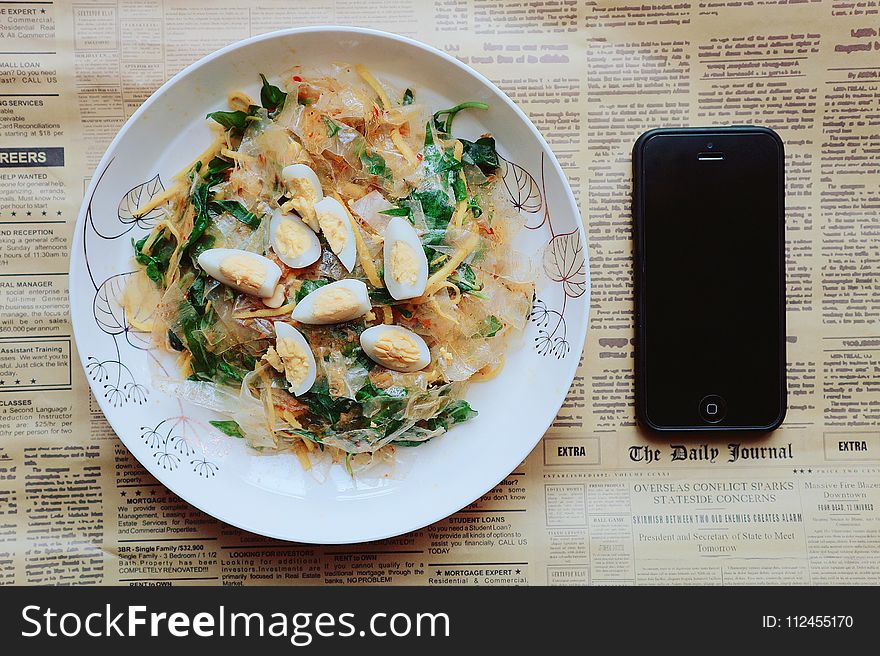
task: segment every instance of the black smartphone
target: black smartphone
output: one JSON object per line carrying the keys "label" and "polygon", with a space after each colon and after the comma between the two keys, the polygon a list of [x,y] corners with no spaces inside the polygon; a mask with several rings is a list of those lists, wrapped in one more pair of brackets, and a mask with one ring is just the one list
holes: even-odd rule
{"label": "black smartphone", "polygon": [[636,408],[640,422],[651,429],[668,431],[771,430],[780,425],[786,412],[784,270],[784,146],[772,129],[745,126],[724,128],[655,129],[645,133],[636,142],[633,153],[634,183],[633,194],[636,306]]}

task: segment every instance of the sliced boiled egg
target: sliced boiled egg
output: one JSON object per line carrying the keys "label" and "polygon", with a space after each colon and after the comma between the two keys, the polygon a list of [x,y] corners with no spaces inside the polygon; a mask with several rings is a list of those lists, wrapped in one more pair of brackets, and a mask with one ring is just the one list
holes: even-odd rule
{"label": "sliced boiled egg", "polygon": [[307,295],[296,305],[291,315],[291,319],[305,324],[322,325],[339,323],[352,320],[366,314],[371,308],[367,287],[362,281],[354,279],[344,279],[318,288]]}
{"label": "sliced boiled egg", "polygon": [[241,292],[262,298],[272,298],[281,275],[281,271],[277,264],[258,254],[237,249],[216,248],[206,250],[198,256],[198,264],[209,275],[220,282]]}
{"label": "sliced boiled egg", "polygon": [[389,369],[401,372],[413,372],[424,368],[431,362],[430,350],[422,337],[411,331],[400,326],[388,325],[377,325],[362,332],[360,336],[360,343],[363,350],[372,360]]}
{"label": "sliced boiled egg", "polygon": [[354,269],[357,253],[357,245],[351,222],[346,208],[334,198],[326,197],[314,206],[320,228],[331,249],[337,256],[345,268],[350,272]]}
{"label": "sliced boiled egg", "polygon": [[268,358],[269,363],[277,370],[284,373],[289,385],[289,391],[294,395],[299,396],[307,392],[314,384],[316,377],[316,362],[310,346],[304,336],[295,328],[287,323],[275,321],[274,326],[276,337],[275,350],[277,357]]}
{"label": "sliced boiled egg", "polygon": [[292,214],[286,214],[276,209],[271,220],[269,233],[271,246],[279,259],[292,268],[302,268],[310,265],[319,259],[321,255],[321,244],[316,234],[298,217]]}
{"label": "sliced boiled egg", "polygon": [[415,230],[408,220],[402,217],[394,217],[389,223],[385,231],[383,252],[384,264],[384,282],[390,294],[396,301],[418,297],[424,293],[428,276],[428,261],[420,240]]}
{"label": "sliced boiled egg", "polygon": [[286,185],[291,207],[295,208],[310,227],[317,232],[319,228],[314,207],[324,197],[320,181],[314,171],[308,166],[304,164],[292,164],[283,168],[280,175],[281,179]]}

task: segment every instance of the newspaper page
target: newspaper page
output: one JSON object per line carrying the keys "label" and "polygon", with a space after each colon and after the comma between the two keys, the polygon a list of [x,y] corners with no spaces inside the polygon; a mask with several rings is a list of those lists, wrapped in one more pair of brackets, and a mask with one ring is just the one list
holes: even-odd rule
{"label": "newspaper page", "polygon": [[[3,584],[243,585],[256,584],[880,584],[880,58],[880,5],[874,0],[693,0],[652,2],[564,0],[320,0],[235,2],[231,0],[58,0],[0,3],[0,578]],[[221,46],[269,30],[314,24],[360,25],[402,33],[443,49],[492,79],[524,109],[553,146],[579,201],[589,238],[592,281],[591,326],[578,374],[554,425],[528,458],[487,496],[441,522],[404,536],[369,544],[326,547],[279,542],[241,531],[204,515],[168,491],[132,458],[101,415],[76,356],[67,307],[69,243],[84,190],[105,148],[124,122],[155,89],[181,68]],[[650,127],[758,123],[779,131],[787,146],[787,244],[789,411],[784,425],[767,438],[728,437],[701,441],[649,436],[636,426],[633,405],[633,333],[630,148],[637,135]]]}

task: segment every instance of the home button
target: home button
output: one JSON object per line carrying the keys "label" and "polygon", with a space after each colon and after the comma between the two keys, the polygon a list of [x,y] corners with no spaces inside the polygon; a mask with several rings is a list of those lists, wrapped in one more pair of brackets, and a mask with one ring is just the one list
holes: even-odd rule
{"label": "home button", "polygon": [[714,424],[723,420],[727,409],[725,400],[720,395],[707,395],[699,402],[699,412],[701,417],[705,422]]}

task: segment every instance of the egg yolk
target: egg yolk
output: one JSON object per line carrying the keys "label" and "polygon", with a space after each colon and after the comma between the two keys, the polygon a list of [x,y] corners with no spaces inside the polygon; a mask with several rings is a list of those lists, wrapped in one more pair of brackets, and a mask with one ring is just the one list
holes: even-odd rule
{"label": "egg yolk", "polygon": [[337,287],[330,289],[322,290],[316,294],[313,309],[313,315],[317,320],[339,322],[355,317],[358,307],[358,303],[354,293],[348,289],[341,287]]}
{"label": "egg yolk", "polygon": [[384,363],[388,363],[390,369],[395,365],[406,367],[418,362],[421,354],[418,344],[404,332],[397,330],[387,330],[374,345],[375,356]]}
{"label": "egg yolk", "polygon": [[310,244],[309,236],[306,232],[308,229],[293,221],[288,220],[280,222],[275,234],[274,246],[279,250],[280,254],[290,257],[297,257],[303,254],[308,248]]}
{"label": "egg yolk", "polygon": [[349,232],[341,217],[331,212],[321,212],[318,216],[319,225],[327,241],[334,253],[338,255],[344,249],[348,242]]}
{"label": "egg yolk", "polygon": [[307,224],[314,229],[318,228],[316,213],[313,205],[319,200],[319,195],[317,191],[309,180],[305,178],[290,178],[287,183],[291,196],[291,205],[300,215]]}
{"label": "egg yolk", "polygon": [[242,289],[255,292],[260,289],[267,273],[264,266],[258,261],[241,253],[229,256],[222,260],[219,266],[219,271],[221,275]]}
{"label": "egg yolk", "polygon": [[389,264],[394,280],[401,284],[412,286],[416,284],[418,276],[418,262],[415,254],[412,248],[406,242],[398,241],[394,243],[391,251]]}
{"label": "egg yolk", "polygon": [[318,199],[318,194],[311,182],[306,178],[291,178],[286,182],[291,193],[291,197],[300,199],[314,204]]}
{"label": "egg yolk", "polygon": [[296,341],[289,339],[280,338],[276,340],[276,349],[284,365],[284,369],[285,377],[294,389],[300,386],[308,375],[309,367],[309,359],[304,349]]}

